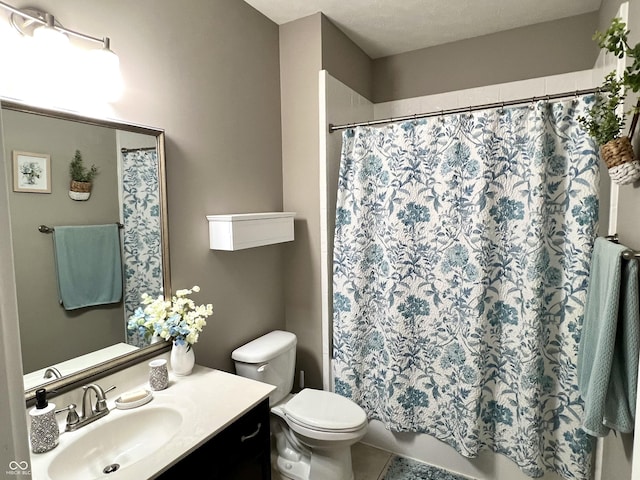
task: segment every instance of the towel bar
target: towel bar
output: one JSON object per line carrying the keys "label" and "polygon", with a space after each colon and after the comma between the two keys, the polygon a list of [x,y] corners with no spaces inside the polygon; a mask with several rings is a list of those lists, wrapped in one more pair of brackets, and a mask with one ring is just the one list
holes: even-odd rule
{"label": "towel bar", "polygon": [[[47,225],[41,225],[38,227],[38,231],[42,233],[53,233],[55,230],[55,228],[46,226]],[[117,224],[119,229],[121,229],[125,226],[121,223],[119,222],[115,223]]]}
{"label": "towel bar", "polygon": [[627,250],[622,253],[622,257],[627,260],[640,259],[640,252],[639,252],[632,250]]}
{"label": "towel bar", "polygon": [[[640,252],[629,249],[622,252],[622,257],[627,260],[640,259]],[[619,241],[617,233],[612,235],[607,235],[605,238],[610,241],[614,243],[619,243]]]}

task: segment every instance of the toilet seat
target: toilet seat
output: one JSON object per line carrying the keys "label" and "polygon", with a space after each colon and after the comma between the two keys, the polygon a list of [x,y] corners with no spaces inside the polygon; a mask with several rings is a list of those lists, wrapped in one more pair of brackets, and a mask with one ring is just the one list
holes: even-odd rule
{"label": "toilet seat", "polygon": [[291,332],[273,331],[238,348],[232,354],[237,374],[242,376],[273,385],[277,388],[269,394],[271,432],[275,440],[273,444],[277,452],[277,469],[283,477],[298,480],[330,479],[353,480],[351,446],[363,438],[368,426],[366,412],[350,400],[333,393],[320,390],[304,389],[298,394],[291,394],[295,375],[296,337]]}
{"label": "toilet seat", "polygon": [[283,413],[293,428],[297,426],[306,430],[329,433],[345,433],[356,432],[367,426],[367,416],[363,409],[352,401],[333,392],[311,389],[304,389],[288,401],[282,407]]}

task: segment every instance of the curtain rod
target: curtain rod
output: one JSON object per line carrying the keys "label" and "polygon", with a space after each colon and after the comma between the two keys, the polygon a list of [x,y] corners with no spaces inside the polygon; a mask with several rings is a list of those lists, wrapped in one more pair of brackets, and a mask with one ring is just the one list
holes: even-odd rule
{"label": "curtain rod", "polygon": [[414,120],[424,118],[450,114],[455,114],[495,108],[499,108],[533,102],[540,100],[550,100],[596,93],[600,92],[600,88],[587,89],[548,95],[505,101],[465,107],[460,107],[446,110],[432,111],[432,112],[409,115],[384,119],[338,125],[329,124],[329,134],[339,130],[361,126],[372,126],[395,122]]}
{"label": "curtain rod", "polygon": [[133,148],[129,149],[125,148],[121,148],[121,152],[124,153],[140,151],[145,151],[156,150],[156,147],[145,147],[143,148]]}

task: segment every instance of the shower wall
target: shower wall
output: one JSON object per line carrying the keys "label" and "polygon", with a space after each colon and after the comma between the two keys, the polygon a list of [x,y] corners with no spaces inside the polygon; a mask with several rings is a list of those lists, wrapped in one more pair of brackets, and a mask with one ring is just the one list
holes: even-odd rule
{"label": "shower wall", "polygon": [[333,236],[335,225],[335,218],[337,187],[341,150],[341,132],[329,133],[326,125],[335,125],[369,120],[374,117],[374,104],[330,75],[325,69],[319,73],[320,137],[319,167],[320,179],[320,222],[321,268],[322,329],[323,337],[322,354],[323,390],[333,390],[331,376],[331,354],[332,322],[330,321],[332,313],[332,268]]}
{"label": "shower wall", "polygon": [[[594,69],[489,86],[376,104],[372,103],[324,71],[320,71],[320,160],[322,284],[323,382],[325,389],[332,389],[331,367],[332,265],[332,255],[335,203],[341,144],[341,132],[328,133],[327,125],[347,123],[400,116],[531,97],[591,88],[600,84],[604,73],[610,67],[609,60],[602,58]],[[385,429],[381,422],[372,421],[364,442],[390,451],[410,457],[479,479],[506,480],[525,480],[529,478],[520,471],[516,465],[502,456],[491,452],[485,452],[475,459],[467,459],[445,444],[427,435],[404,433],[392,433]],[[605,233],[609,229],[608,221],[610,206],[607,202],[601,202],[601,232]],[[601,198],[609,198],[608,176],[603,172],[601,184]],[[548,474],[543,479],[554,480],[561,478],[554,474]],[[627,474],[615,478],[630,478]]]}

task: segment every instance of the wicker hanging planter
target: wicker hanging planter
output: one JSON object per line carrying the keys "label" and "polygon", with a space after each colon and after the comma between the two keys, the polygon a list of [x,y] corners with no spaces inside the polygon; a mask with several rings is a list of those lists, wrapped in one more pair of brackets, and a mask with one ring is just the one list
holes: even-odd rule
{"label": "wicker hanging planter", "polygon": [[632,138],[638,121],[638,113],[634,114],[630,129],[629,136],[623,136],[610,141],[600,147],[600,154],[608,169],[609,176],[614,183],[621,185],[632,183],[640,179],[640,161],[636,159],[630,139]]}
{"label": "wicker hanging planter", "polygon": [[634,115],[628,136],[621,136],[627,112],[622,112],[628,92],[640,92],[640,42],[634,46],[629,44],[630,32],[622,18],[617,17],[613,19],[605,32],[596,31],[593,37],[600,49],[613,54],[627,64],[623,71],[613,70],[604,76],[603,82],[597,93],[587,116],[581,116],[577,119],[600,146],[600,155],[607,167],[612,182],[622,185],[640,180],[640,163],[635,157],[631,143],[640,111],[640,99],[632,110]]}
{"label": "wicker hanging planter", "polygon": [[600,151],[601,157],[609,169],[613,168],[622,164],[634,161],[634,152],[629,137],[623,136],[610,141],[600,147]]}
{"label": "wicker hanging planter", "polygon": [[70,190],[76,192],[81,192],[85,193],[87,192],[91,192],[92,187],[92,183],[90,182],[81,182],[73,180],[70,183]]}
{"label": "wicker hanging planter", "polygon": [[74,200],[79,201],[84,201],[88,200],[91,194],[92,186],[92,179],[99,173],[97,168],[94,164],[88,169],[84,166],[82,156],[79,150],[76,150],[74,157],[69,166],[69,171],[71,178],[69,190],[69,197]]}
{"label": "wicker hanging planter", "polygon": [[85,201],[89,199],[91,194],[92,184],[91,182],[79,182],[72,179],[70,183],[69,193],[69,197],[74,200],[79,201]]}

